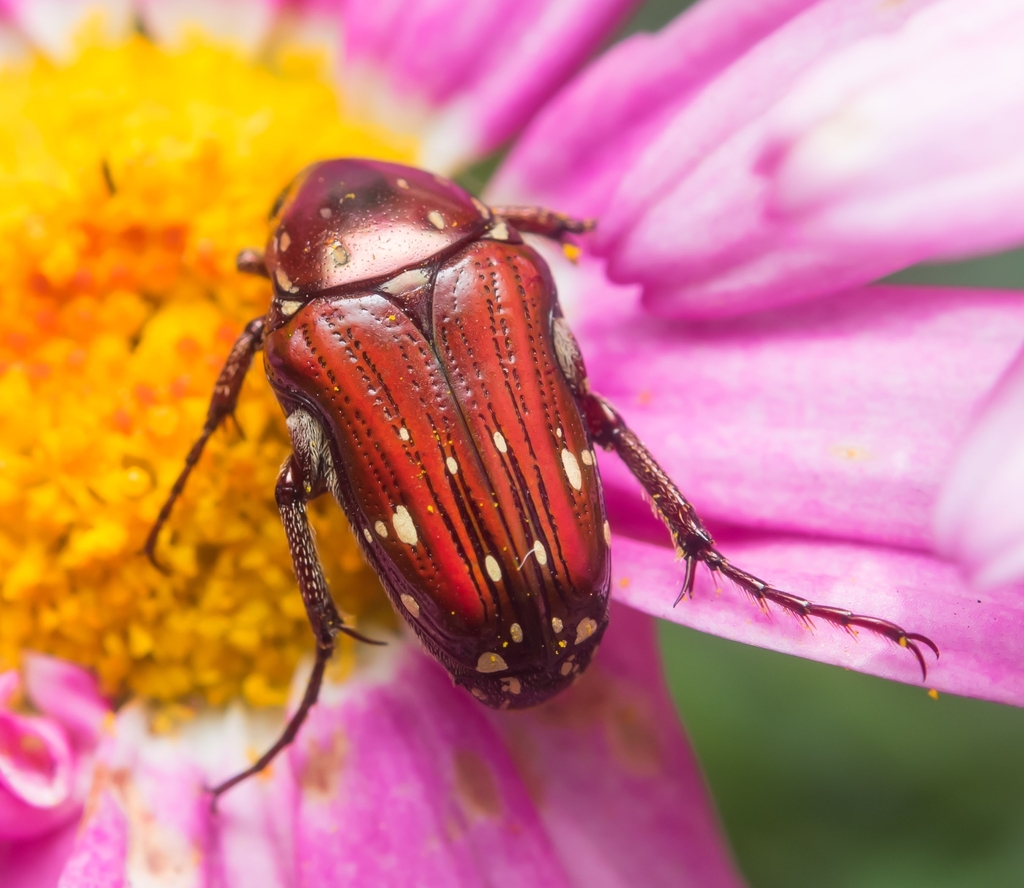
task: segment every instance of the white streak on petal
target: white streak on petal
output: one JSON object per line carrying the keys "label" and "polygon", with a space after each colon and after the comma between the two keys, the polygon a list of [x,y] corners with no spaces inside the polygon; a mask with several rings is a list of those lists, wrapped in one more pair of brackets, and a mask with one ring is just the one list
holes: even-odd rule
{"label": "white streak on petal", "polygon": [[109,39],[120,39],[130,31],[132,23],[132,5],[130,0],[16,0],[8,4],[9,14],[26,36],[48,55],[65,62],[75,55],[75,38],[83,26],[98,19],[102,24],[102,34]]}
{"label": "white streak on petal", "polygon": [[171,45],[179,45],[187,39],[190,32],[198,31],[209,37],[254,52],[262,46],[270,33],[278,5],[270,0],[173,0],[140,0],[139,9],[147,31],[159,42]]}
{"label": "white streak on petal", "polygon": [[935,512],[934,524],[936,544],[941,553],[959,562],[979,588],[1024,581],[1024,421],[1024,355],[1006,373],[962,444],[942,489]]}

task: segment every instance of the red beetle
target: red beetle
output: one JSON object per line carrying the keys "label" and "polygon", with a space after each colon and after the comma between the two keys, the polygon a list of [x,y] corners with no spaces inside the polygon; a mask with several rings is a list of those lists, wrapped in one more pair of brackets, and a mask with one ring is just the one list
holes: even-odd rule
{"label": "red beetle", "polygon": [[255,352],[263,348],[268,377],[287,418],[293,449],[277,481],[276,495],[301,592],[317,641],[317,659],[303,700],[278,742],[251,768],[214,789],[216,795],[265,766],[294,736],[315,699],[338,632],[361,637],[343,623],[328,592],[307,522],[305,502],[329,491],[338,500],[395,607],[453,679],[486,704],[500,708],[532,706],[561,691],[587,666],[607,625],[611,542],[593,444],[616,452],[641,482],[667,526],[687,569],[679,597],[691,593],[698,562],[730,579],[763,606],[776,603],[807,621],[816,616],[844,627],[869,629],[910,649],[926,672],[919,642],[939,654],[932,641],[882,620],[812,603],[781,591],[732,565],[719,552],[689,503],[611,406],[588,388],[582,356],[560,310],[551,273],[541,256],[521,239],[520,231],[557,239],[587,231],[591,225],[540,208],[488,207],[452,182],[417,169],[370,160],[342,159],[310,165],[286,188],[271,212],[271,233],[265,254],[243,251],[238,267],[270,278],[275,295],[267,316],[252,321],[237,341],[217,382],[206,423],[146,542],[152,559],[156,538],[209,436],[232,411]]}

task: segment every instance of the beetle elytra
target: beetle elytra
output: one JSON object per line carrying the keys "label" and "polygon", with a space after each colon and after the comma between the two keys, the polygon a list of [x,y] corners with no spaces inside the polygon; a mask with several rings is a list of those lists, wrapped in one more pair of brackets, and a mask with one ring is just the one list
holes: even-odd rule
{"label": "beetle elytra", "polygon": [[216,383],[206,422],[146,542],[151,559],[158,534],[211,433],[233,412],[246,373],[261,348],[271,385],[287,417],[293,452],[281,469],[275,494],[301,592],[317,642],[316,661],[303,699],[279,740],[253,767],[213,789],[215,796],[267,764],[293,738],[316,698],[337,632],[360,636],[344,624],[328,592],[306,517],[306,502],[327,492],[337,499],[394,606],[455,681],[487,705],[500,708],[533,706],[568,686],[587,666],[607,625],[611,542],[593,446],[615,452],[640,481],[669,530],[686,569],[678,600],[692,592],[698,563],[731,580],[764,607],[775,603],[806,622],[818,617],[850,631],[864,628],[908,648],[926,672],[920,644],[939,652],[930,640],[887,621],[813,603],[778,589],[731,564],[719,551],[693,508],[612,406],[589,388],[581,352],[560,310],[552,277],[544,259],[521,238],[522,231],[557,240],[587,231],[591,225],[536,207],[488,207],[452,182],[412,168],[369,160],[341,159],[311,165],[287,187],[273,208],[267,249],[239,254],[239,269],[269,277],[274,295],[268,314],[249,323],[236,342]]}

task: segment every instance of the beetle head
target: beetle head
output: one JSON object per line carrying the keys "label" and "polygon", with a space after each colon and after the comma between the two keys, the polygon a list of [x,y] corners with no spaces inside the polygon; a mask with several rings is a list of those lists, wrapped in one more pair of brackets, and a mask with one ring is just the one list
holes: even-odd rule
{"label": "beetle head", "polygon": [[340,159],[313,164],[301,172],[278,198],[270,221],[271,231],[266,251],[266,265],[278,299],[302,301],[327,291],[384,278],[426,263],[480,233],[491,218],[486,207],[453,182],[420,170],[395,164],[359,159]]}

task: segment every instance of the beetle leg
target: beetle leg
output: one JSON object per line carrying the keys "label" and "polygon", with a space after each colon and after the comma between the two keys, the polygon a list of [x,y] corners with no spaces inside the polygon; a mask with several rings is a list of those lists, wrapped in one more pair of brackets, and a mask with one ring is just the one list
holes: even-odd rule
{"label": "beetle leg", "polygon": [[566,234],[582,234],[593,230],[596,221],[592,219],[576,219],[542,207],[530,206],[497,206],[490,208],[494,216],[504,220],[520,231],[535,233],[551,239],[561,241]]}
{"label": "beetle leg", "polygon": [[234,344],[215,384],[203,429],[186,457],[184,465],[160,511],[146,539],[143,550],[153,565],[163,572],[168,572],[156,559],[155,548],[159,532],[168,519],[175,503],[183,491],[189,475],[199,459],[207,442],[213,433],[227,417],[234,418],[234,412],[245,376],[257,351],[263,346],[265,320],[261,317],[249,322]]}
{"label": "beetle leg", "polygon": [[251,248],[240,250],[236,257],[236,267],[239,272],[269,278],[269,274],[266,268],[263,252]]}
{"label": "beetle leg", "polygon": [[277,481],[275,494],[300,591],[316,641],[316,658],[302,700],[277,741],[251,767],[210,789],[214,803],[219,796],[238,783],[263,770],[294,739],[318,697],[326,665],[333,654],[336,634],[344,633],[371,644],[378,644],[345,625],[330,595],[307,518],[306,502],[322,488],[321,479],[304,475],[300,457],[293,453],[283,465]]}
{"label": "beetle leg", "polygon": [[920,665],[923,680],[927,678],[927,669],[920,645],[929,648],[938,659],[939,651],[935,644],[925,636],[909,632],[889,621],[815,603],[779,589],[730,563],[714,546],[714,541],[693,508],[638,438],[626,425],[622,418],[604,399],[585,390],[579,397],[594,441],[607,450],[614,450],[641,483],[670,532],[677,551],[686,564],[683,584],[674,606],[685,596],[692,596],[696,567],[701,562],[730,580],[751,597],[767,613],[770,604],[776,604],[810,626],[813,618],[823,619],[852,634],[861,629],[874,633],[910,650]]}

